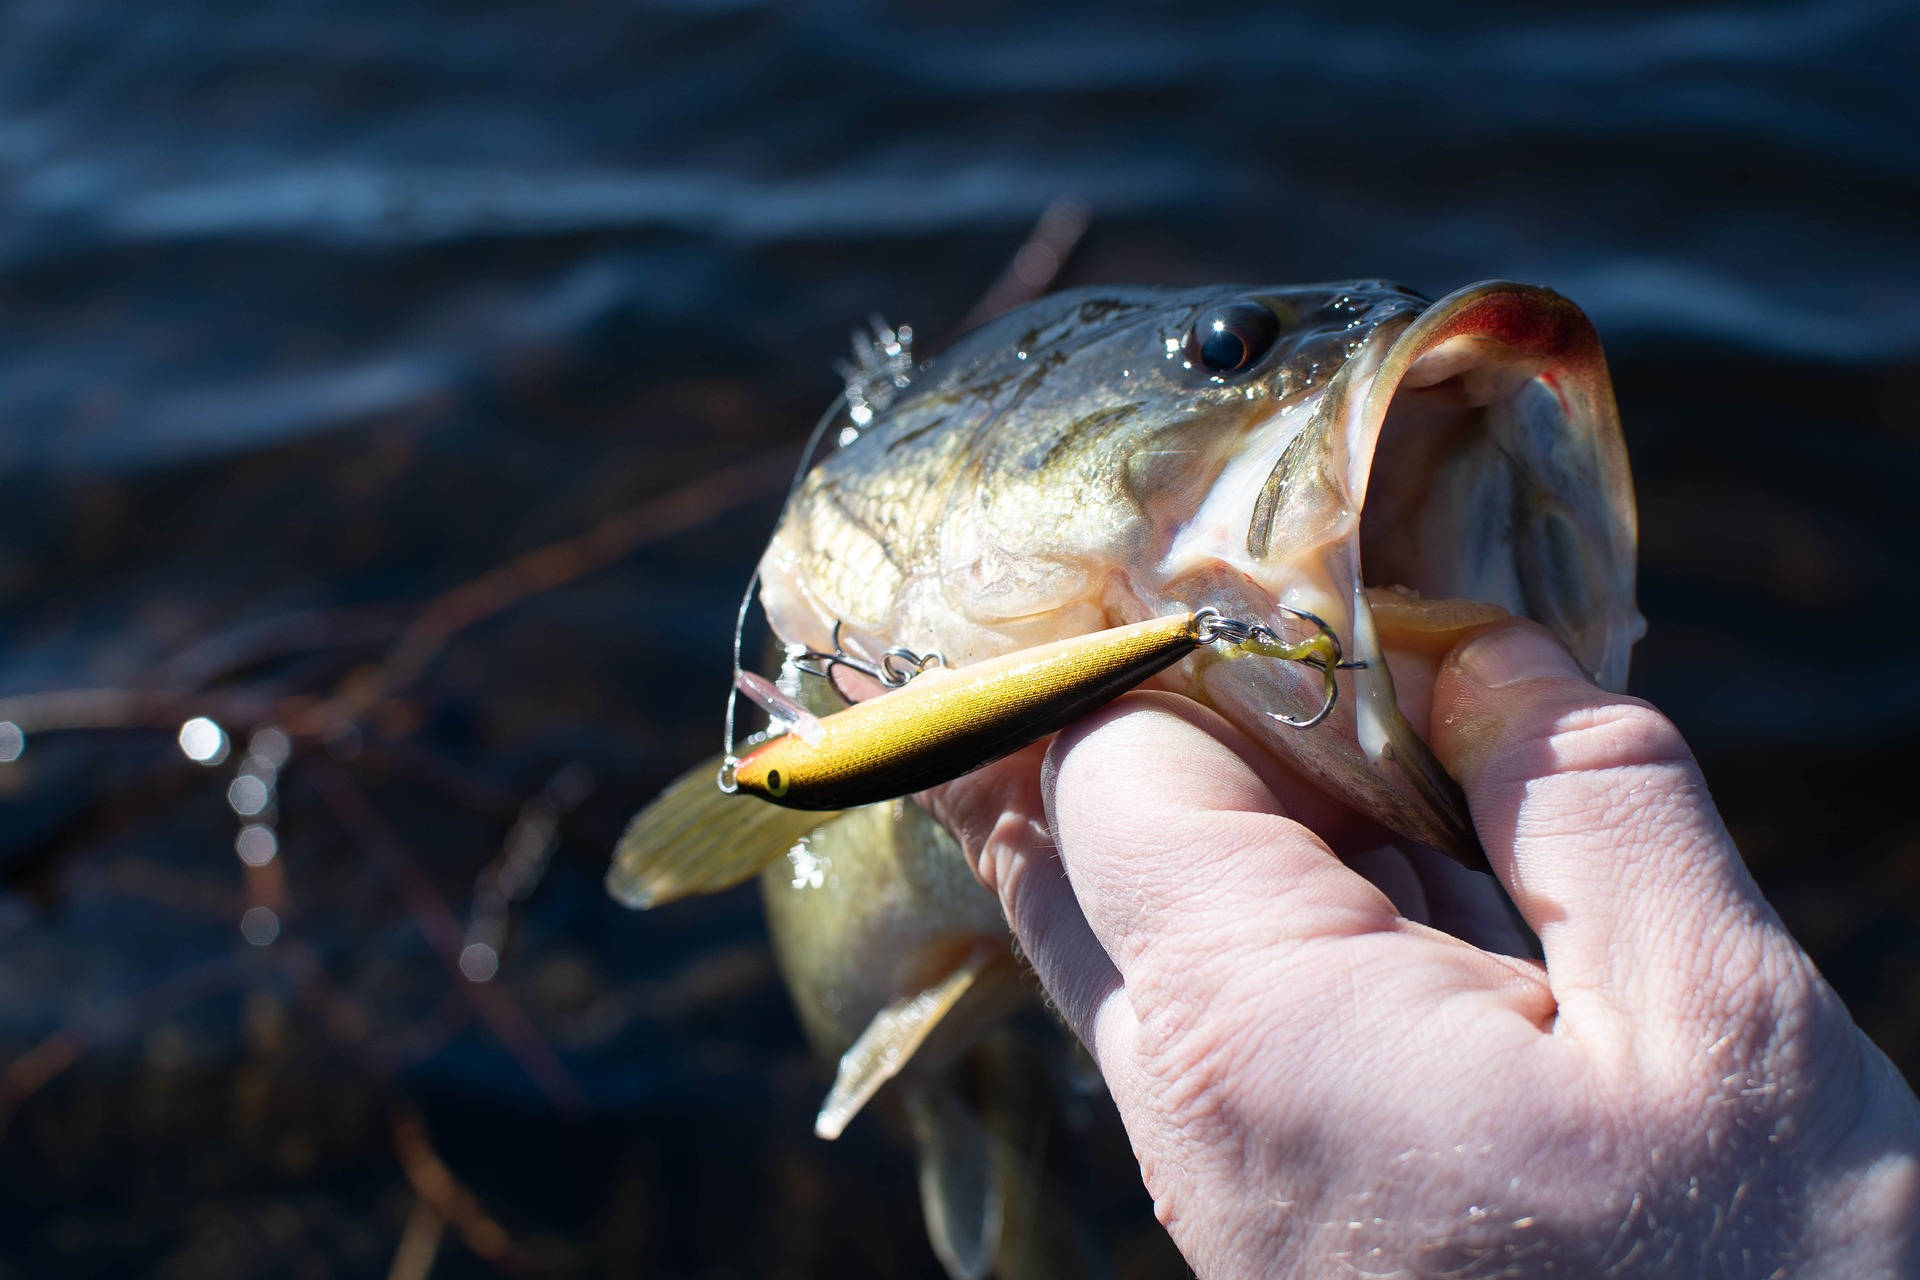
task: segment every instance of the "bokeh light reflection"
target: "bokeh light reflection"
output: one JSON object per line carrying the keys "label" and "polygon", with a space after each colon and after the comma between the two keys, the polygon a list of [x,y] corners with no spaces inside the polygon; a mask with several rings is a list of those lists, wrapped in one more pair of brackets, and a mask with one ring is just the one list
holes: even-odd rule
{"label": "bokeh light reflection", "polygon": [[256,947],[266,947],[277,939],[281,927],[278,915],[268,907],[256,905],[248,909],[241,918],[240,931],[247,942]]}
{"label": "bokeh light reflection", "polygon": [[271,791],[266,781],[253,773],[242,773],[234,778],[228,789],[228,802],[235,812],[243,816],[252,816],[260,814],[266,809],[271,797]]}
{"label": "bokeh light reflection", "polygon": [[229,741],[225,730],[216,722],[206,717],[201,716],[189,719],[182,724],[178,734],[178,743],[182,753],[195,762],[203,765],[214,766],[223,762],[229,754]]}
{"label": "bokeh light reflection", "polygon": [[248,754],[254,761],[270,770],[276,771],[287,763],[291,750],[291,742],[287,734],[277,727],[269,725],[255,731],[249,739]]}
{"label": "bokeh light reflection", "polygon": [[499,967],[499,955],[492,946],[482,942],[475,942],[465,946],[460,954],[459,963],[462,974],[474,983],[487,983],[497,974]]}
{"label": "bokeh light reflection", "polygon": [[251,867],[263,867],[272,861],[278,853],[278,843],[276,833],[271,826],[260,823],[248,823],[241,828],[235,839],[235,850],[242,862]]}

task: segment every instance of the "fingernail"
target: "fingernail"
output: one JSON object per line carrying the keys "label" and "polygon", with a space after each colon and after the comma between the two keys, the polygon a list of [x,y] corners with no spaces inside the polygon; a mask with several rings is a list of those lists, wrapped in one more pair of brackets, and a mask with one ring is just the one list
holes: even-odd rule
{"label": "fingernail", "polygon": [[1587,676],[1569,652],[1549,634],[1533,627],[1508,626],[1475,638],[1457,654],[1456,663],[1469,678],[1486,687],[1497,688],[1532,679],[1573,677],[1586,680]]}

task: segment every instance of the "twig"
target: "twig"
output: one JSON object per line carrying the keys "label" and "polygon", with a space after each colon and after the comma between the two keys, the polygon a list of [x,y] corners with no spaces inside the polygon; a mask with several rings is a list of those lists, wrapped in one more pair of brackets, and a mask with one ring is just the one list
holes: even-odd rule
{"label": "twig", "polygon": [[454,984],[551,1104],[572,1119],[586,1111],[585,1094],[556,1053],[512,997],[496,983],[470,981],[459,966],[465,933],[453,911],[419,866],[418,860],[386,823],[349,773],[329,761],[313,760],[305,772],[369,862],[394,887],[416,927],[448,969]]}
{"label": "twig", "polygon": [[1045,294],[1085,234],[1090,222],[1090,207],[1077,197],[1063,196],[1050,203],[999,279],[991,286],[962,321],[960,329],[966,331]]}
{"label": "twig", "polygon": [[404,610],[391,603],[309,609],[244,623],[187,646],[141,676],[141,684],[180,690],[203,688],[259,664],[325,649],[367,648],[391,644],[405,626]]}
{"label": "twig", "polygon": [[731,510],[778,492],[788,480],[789,461],[772,453],[720,470],[605,521],[586,533],[534,549],[433,599],[416,615],[397,644],[367,677],[347,683],[339,694],[314,709],[314,716],[357,720],[380,701],[417,680],[456,634],[531,597],[613,564],[643,544],[695,528]]}
{"label": "twig", "polygon": [[517,1247],[504,1227],[487,1213],[478,1198],[459,1181],[434,1149],[425,1122],[410,1108],[395,1106],[392,1129],[395,1152],[408,1182],[425,1206],[456,1231],[470,1252],[508,1274],[533,1276],[543,1274],[545,1269]]}
{"label": "twig", "polygon": [[459,764],[413,739],[369,737],[351,759],[357,773],[378,775],[382,772],[416,782],[452,803],[493,820],[509,823],[525,802],[524,793],[491,783],[462,769]]}
{"label": "twig", "polygon": [[535,797],[525,803],[503,842],[500,854],[477,875],[463,953],[463,971],[471,977],[483,976],[465,968],[469,954],[481,965],[496,964],[505,952],[513,905],[531,895],[545,874],[559,840],[560,822],[592,792],[593,774],[583,762],[575,761],[558,770]]}
{"label": "twig", "polygon": [[[415,682],[456,634],[531,597],[614,563],[648,541],[675,535],[779,491],[788,478],[789,462],[776,454],[763,455],[709,475],[612,518],[585,533],[539,547],[444,592],[421,608],[380,663],[346,677],[330,696],[315,702],[280,693],[138,688],[66,689],[0,698],[0,723],[11,722],[25,735],[84,729],[173,728],[197,714],[230,726],[254,726],[273,720],[297,737],[331,738],[345,731],[385,698]],[[195,674],[210,679],[237,662],[338,644],[364,643],[393,629],[372,607],[365,610],[320,610],[246,627],[183,652],[147,673],[141,683],[173,683]],[[339,630],[303,644],[330,622]]]}
{"label": "twig", "polygon": [[387,1275],[387,1280],[426,1280],[438,1255],[445,1228],[445,1221],[424,1198],[419,1198],[409,1214]]}
{"label": "twig", "polygon": [[60,1075],[90,1049],[115,1040],[239,985],[255,960],[249,949],[225,954],[184,969],[155,984],[116,1001],[81,1021],[58,1029],[0,1070],[0,1135],[4,1132],[19,1105]]}
{"label": "twig", "polygon": [[48,902],[55,900],[59,871],[84,850],[94,847],[143,819],[160,806],[180,798],[196,785],[205,785],[203,771],[177,756],[174,767],[157,766],[138,783],[115,793],[98,804],[78,810],[68,822],[16,852],[0,875],[0,882],[9,889]]}

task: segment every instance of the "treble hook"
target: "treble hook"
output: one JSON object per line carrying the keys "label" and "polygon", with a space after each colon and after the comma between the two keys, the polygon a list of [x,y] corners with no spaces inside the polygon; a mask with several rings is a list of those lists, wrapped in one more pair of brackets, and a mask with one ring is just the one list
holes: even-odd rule
{"label": "treble hook", "polygon": [[1299,641],[1286,641],[1265,624],[1228,618],[1208,607],[1198,612],[1202,636],[1208,641],[1223,640],[1255,653],[1316,667],[1323,672],[1324,699],[1318,709],[1311,715],[1300,719],[1275,712],[1266,713],[1288,727],[1305,730],[1319,726],[1333,711],[1339,694],[1334,673],[1342,669],[1364,669],[1368,664],[1362,661],[1343,661],[1343,650],[1336,632],[1317,614],[1283,604],[1275,604],[1282,611],[1313,625],[1316,634]]}
{"label": "treble hook", "polygon": [[829,678],[833,667],[838,666],[856,671],[878,682],[887,689],[897,689],[916,676],[932,668],[946,665],[944,656],[936,650],[920,653],[902,645],[893,646],[884,651],[877,663],[848,654],[840,640],[845,621],[836,619],[831,636],[833,648],[831,652],[822,652],[797,644],[786,646],[786,662],[794,669],[819,678]]}

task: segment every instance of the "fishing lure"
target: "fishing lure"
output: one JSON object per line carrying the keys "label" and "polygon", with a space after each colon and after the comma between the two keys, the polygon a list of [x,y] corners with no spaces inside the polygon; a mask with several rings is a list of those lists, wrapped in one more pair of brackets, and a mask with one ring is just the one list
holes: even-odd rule
{"label": "fishing lure", "polygon": [[809,810],[844,809],[910,794],[952,780],[1057,731],[1203,646],[1224,642],[1258,654],[1317,665],[1325,672],[1323,703],[1304,718],[1277,717],[1295,728],[1310,728],[1327,718],[1338,695],[1333,673],[1342,666],[1340,645],[1332,630],[1311,614],[1290,610],[1316,627],[1311,636],[1286,641],[1266,625],[1231,619],[1210,606],[1050,643],[961,668],[947,668],[939,657],[893,648],[876,664],[845,654],[836,635],[833,653],[802,651],[788,660],[815,676],[835,665],[854,667],[892,690],[825,717],[816,717],[764,679],[742,671],[736,685],[785,729],[742,757],[729,750],[718,774],[722,791],[747,793],[786,807]]}
{"label": "fishing lure", "polygon": [[[1251,654],[1303,662],[1323,671],[1323,702],[1307,717],[1275,717],[1296,728],[1311,728],[1326,718],[1338,698],[1334,672],[1359,664],[1342,661],[1339,639],[1322,620],[1301,610],[1285,610],[1313,626],[1311,635],[1289,641],[1264,624],[1244,622],[1207,607],[1065,640],[952,669],[935,655],[894,648],[877,663],[857,658],[836,645],[832,654],[801,650],[788,657],[793,668],[820,677],[838,665],[866,673],[891,691],[825,716],[816,716],[764,678],[741,670],[735,688],[769,711],[775,725],[745,755],[737,754],[732,733],[734,698],[729,696],[726,752],[682,775],[636,817],[621,838],[608,877],[609,891],[627,906],[647,907],[736,885],[817,828],[834,811],[914,793],[960,776],[1056,731],[1205,645],[1226,643]],[[747,803],[743,794],[773,803]]]}

